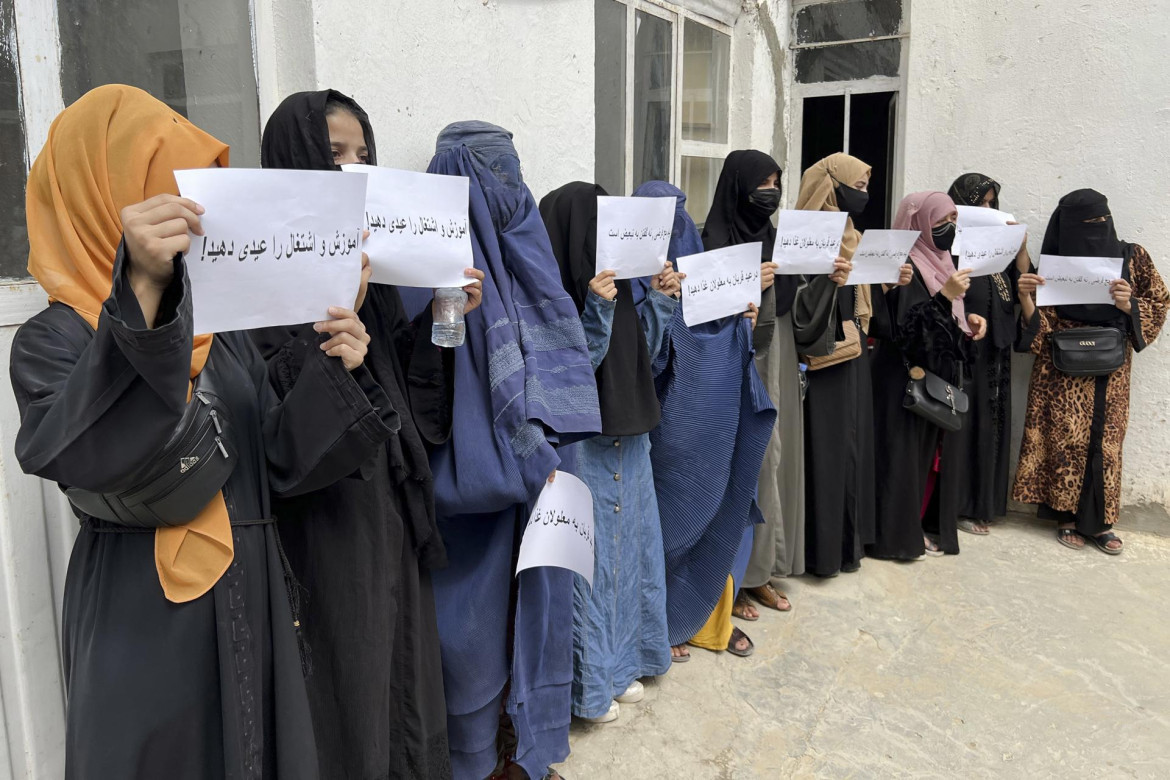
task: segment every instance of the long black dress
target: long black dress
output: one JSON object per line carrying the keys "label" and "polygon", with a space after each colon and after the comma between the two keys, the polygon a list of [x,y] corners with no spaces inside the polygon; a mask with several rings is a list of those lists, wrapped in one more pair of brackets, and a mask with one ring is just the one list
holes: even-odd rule
{"label": "long black dress", "polygon": [[[952,318],[951,304],[941,293],[931,296],[916,266],[911,284],[892,288],[883,297],[875,297],[875,310],[883,300],[888,308],[888,320],[880,327],[870,327],[879,342],[873,354],[877,519],[874,543],[866,549],[871,557],[907,560],[917,558],[925,553],[924,532],[934,535],[943,551],[954,555],[959,552],[957,525],[959,469],[955,468],[954,438],[923,418],[903,408],[909,366],[921,366],[956,386],[967,372],[970,341]],[[941,442],[940,466],[930,505],[924,517],[921,510],[929,477]]]}
{"label": "long black dress", "polygon": [[[400,414],[401,427],[357,473],[314,493],[273,501],[280,532],[293,571],[302,584],[304,634],[309,653],[308,686],[323,777],[380,780],[387,778],[449,778],[451,773],[437,621],[429,568],[446,564],[445,550],[435,524],[432,475],[420,430],[432,444],[442,442],[450,426],[451,369],[444,367],[443,352],[429,342],[430,306],[413,325],[406,318],[398,290],[392,286],[371,284],[360,316],[371,338],[365,362]],[[291,356],[300,340],[316,336],[310,326],[252,331],[253,338],[272,367],[278,395],[294,387],[300,370]]]}
{"label": "long black dress", "polygon": [[1009,270],[998,274],[973,278],[964,298],[966,312],[982,315],[988,321],[988,334],[985,339],[971,344],[974,360],[970,381],[965,388],[970,407],[962,429],[952,435],[959,471],[966,475],[957,482],[959,516],[985,522],[1006,514],[1009,482],[1011,423],[1011,356],[1016,327],[1015,316],[1016,282],[1018,275],[1014,265]]}
{"label": "long black dress", "polygon": [[[154,531],[126,528],[83,516],[68,569],[63,609],[64,671],[67,690],[66,777],[100,779],[317,778],[318,772],[314,738],[280,546],[269,512],[269,490],[287,494],[322,487],[352,472],[379,448],[399,423],[386,398],[364,367],[350,373],[311,343],[306,344],[299,381],[282,401],[275,398],[265,365],[246,334],[217,335],[203,371],[213,371],[238,432],[239,460],[223,492],[233,527],[234,563],[207,595],[179,605],[165,599],[154,563]],[[105,302],[96,332],[69,307],[55,303],[24,325],[13,340],[11,376],[22,419],[16,453],[24,470],[62,484],[97,491],[112,490],[157,454],[181,418],[186,401],[193,332],[188,280],[180,260],[154,329],[149,329],[125,278],[120,250],[110,298]]]}
{"label": "long black dress", "polygon": [[[821,577],[834,576],[843,569],[854,570],[860,563],[864,545],[874,541],[875,517],[874,497],[875,487],[873,394],[869,351],[866,347],[859,358],[808,372],[808,391],[804,406],[806,500],[805,571]],[[837,290],[838,321],[855,320],[856,287],[848,286]],[[867,335],[862,331],[863,347]]]}

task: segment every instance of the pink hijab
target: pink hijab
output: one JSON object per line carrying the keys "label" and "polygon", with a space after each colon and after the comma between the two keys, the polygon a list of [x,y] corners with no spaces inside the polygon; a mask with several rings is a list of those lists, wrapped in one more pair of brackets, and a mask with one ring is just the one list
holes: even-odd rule
{"label": "pink hijab", "polygon": [[[956,270],[949,252],[936,248],[931,232],[934,224],[955,210],[954,201],[944,193],[936,191],[916,193],[906,196],[901,203],[894,221],[894,229],[918,231],[920,235],[911,251],[911,260],[922,276],[930,294],[936,295]],[[963,296],[959,296],[952,303],[952,314],[960,328],[969,336],[972,332],[966,318]]]}

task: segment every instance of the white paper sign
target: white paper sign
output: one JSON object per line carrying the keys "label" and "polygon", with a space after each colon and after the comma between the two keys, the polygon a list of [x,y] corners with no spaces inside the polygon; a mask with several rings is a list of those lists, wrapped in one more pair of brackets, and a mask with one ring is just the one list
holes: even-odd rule
{"label": "white paper sign", "polygon": [[522,537],[516,572],[531,568],[549,566],[569,569],[581,575],[592,586],[595,561],[593,500],[589,488],[578,477],[557,470],[553,483],[545,485],[535,505]]}
{"label": "white paper sign", "polygon": [[799,274],[831,274],[838,254],[848,214],[844,212],[833,212],[794,210],[783,210],[778,212],[777,234],[772,259],[779,267],[776,273],[784,275]]}
{"label": "white paper sign", "polygon": [[617,279],[628,279],[656,275],[662,271],[667,260],[677,201],[674,197],[632,197],[598,196],[596,255],[596,268],[598,273],[605,270],[615,270]]}
{"label": "white paper sign", "polygon": [[1026,237],[1027,229],[1025,225],[971,227],[964,231],[964,243],[958,262],[958,269],[972,269],[971,277],[986,276],[1004,271],[1014,260]]}
{"label": "white paper sign", "polygon": [[677,258],[678,270],[688,276],[682,282],[681,302],[684,322],[688,327],[748,311],[750,303],[760,306],[762,296],[760,279],[762,244],[755,242],[736,245],[694,255]]}
{"label": "white paper sign", "polygon": [[201,220],[205,236],[193,236],[186,258],[192,289],[195,333],[211,333],[314,322],[329,319],[329,306],[352,307],[361,282],[361,239],[366,186],[365,174],[323,171],[206,168],[174,171],[180,193],[206,208]]}
{"label": "white paper sign", "polygon": [[1072,257],[1041,255],[1037,272],[1046,282],[1037,288],[1037,306],[1047,306],[1077,304],[1113,304],[1109,290],[1111,283],[1122,276],[1123,258],[1081,257]]}
{"label": "white paper sign", "polygon": [[1011,222],[1017,222],[1013,214],[990,208],[959,205],[955,207],[957,212],[957,223],[956,236],[951,249],[952,254],[957,256],[961,254],[963,230],[970,227],[986,227],[1006,225]]}
{"label": "white paper sign", "polygon": [[463,276],[464,269],[474,266],[469,228],[469,180],[465,177],[430,174],[357,164],[348,164],[341,167],[348,172],[366,173],[368,177],[365,211],[365,228],[371,232],[363,248],[369,256],[372,270],[371,282],[402,286],[431,288],[464,286],[469,280]]}
{"label": "white paper sign", "polygon": [[848,280],[848,285],[877,284],[895,284],[900,281],[901,266],[906,263],[911,250],[920,235],[920,231],[908,230],[884,230],[872,229],[864,232],[861,240],[852,258],[853,267]]}

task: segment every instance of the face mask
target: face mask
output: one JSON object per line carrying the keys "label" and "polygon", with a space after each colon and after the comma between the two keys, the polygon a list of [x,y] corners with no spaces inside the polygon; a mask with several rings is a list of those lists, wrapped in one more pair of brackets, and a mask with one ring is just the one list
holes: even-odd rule
{"label": "face mask", "polygon": [[838,183],[835,187],[836,198],[838,206],[841,210],[853,215],[860,215],[865,209],[869,199],[869,193]]}
{"label": "face mask", "polygon": [[764,218],[770,217],[779,207],[781,199],[780,189],[772,188],[770,189],[757,189],[748,196],[748,207],[754,215]]}
{"label": "face mask", "polygon": [[932,236],[935,247],[944,251],[948,251],[952,247],[956,233],[956,223],[952,222],[947,222],[940,226],[936,226],[932,228]]}

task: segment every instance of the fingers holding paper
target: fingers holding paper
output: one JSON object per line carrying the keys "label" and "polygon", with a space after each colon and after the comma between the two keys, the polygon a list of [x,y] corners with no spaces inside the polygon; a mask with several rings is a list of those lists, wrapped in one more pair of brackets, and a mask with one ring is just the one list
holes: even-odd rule
{"label": "fingers holding paper", "polygon": [[773,286],[776,272],[778,265],[773,262],[766,262],[761,264],[761,290],[765,291]]}
{"label": "fingers holding paper", "polygon": [[1017,284],[1018,296],[1021,300],[1030,299],[1034,296],[1039,286],[1044,285],[1044,278],[1034,273],[1025,273],[1020,275]]}
{"label": "fingers holding paper", "polygon": [[913,266],[909,263],[905,263],[900,266],[899,273],[899,279],[896,286],[905,286],[911,283],[913,279]]}
{"label": "fingers holding paper", "polygon": [[651,287],[665,295],[672,297],[677,295],[681,290],[681,282],[687,275],[676,272],[672,263],[667,262],[662,272],[651,278]]}
{"label": "fingers holding paper", "polygon": [[1132,309],[1132,289],[1130,283],[1123,279],[1113,280],[1110,286],[1110,293],[1116,307],[1123,312],[1127,314],[1131,313]]}
{"label": "fingers holding paper", "polygon": [[750,322],[752,330],[754,331],[758,318],[758,307],[753,303],[749,303],[749,309],[743,315],[743,317],[747,318]]}
{"label": "fingers holding paper", "polygon": [[603,270],[592,279],[589,284],[590,290],[600,297],[608,301],[614,301],[617,296],[617,289],[615,280],[616,272],[612,270]]}
{"label": "fingers holding paper", "polygon": [[329,313],[333,319],[316,323],[313,328],[318,332],[332,336],[319,346],[328,356],[340,358],[348,371],[352,371],[361,366],[365,359],[370,338],[363,324],[353,310],[340,307],[330,307]]}
{"label": "fingers holding paper", "polygon": [[844,286],[848,283],[848,279],[853,267],[852,261],[839,255],[834,262],[834,271],[828,276],[839,286]]}
{"label": "fingers holding paper", "polygon": [[480,306],[482,302],[483,291],[482,284],[485,277],[484,272],[474,268],[468,268],[464,270],[464,276],[472,280],[462,288],[467,295],[467,301],[464,311],[465,316]]}

